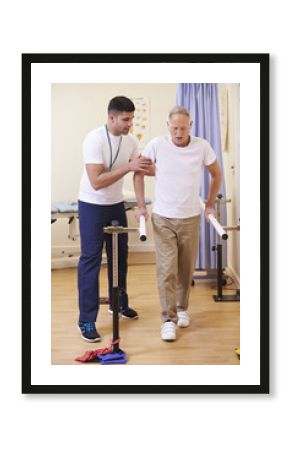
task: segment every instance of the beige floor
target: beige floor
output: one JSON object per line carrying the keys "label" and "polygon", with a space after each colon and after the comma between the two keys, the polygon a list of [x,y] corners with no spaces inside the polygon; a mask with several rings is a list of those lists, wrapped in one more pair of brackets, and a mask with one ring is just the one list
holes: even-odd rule
{"label": "beige floor", "polygon": [[[238,365],[239,361],[234,351],[239,345],[240,321],[239,316],[240,302],[224,302],[216,303],[211,296],[216,293],[215,281],[205,280],[198,280],[191,291],[189,312],[192,320],[190,327],[183,329],[178,329],[177,340],[173,342],[163,342],[160,338],[160,330],[159,303],[157,290],[154,264],[138,264],[129,266],[128,281],[128,290],[130,298],[130,306],[137,310],[140,316],[138,320],[120,320],[120,333],[121,341],[120,346],[126,353],[128,360],[128,364],[149,365],[159,364],[222,365]],[[102,336],[102,342],[90,344],[81,339],[76,325],[78,317],[77,282],[77,273],[75,268],[52,271],[52,364],[64,365],[79,364],[75,359],[86,351],[105,347],[109,342],[112,336],[112,318],[108,313],[106,304],[101,306],[97,324],[98,331]],[[106,269],[105,265],[101,271],[101,295],[107,295]]]}

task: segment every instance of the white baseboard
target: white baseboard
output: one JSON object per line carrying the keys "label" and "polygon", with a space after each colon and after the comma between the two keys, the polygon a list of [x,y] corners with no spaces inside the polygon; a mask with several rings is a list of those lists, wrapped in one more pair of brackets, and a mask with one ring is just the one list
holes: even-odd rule
{"label": "white baseboard", "polygon": [[[57,246],[52,246],[52,249],[51,254],[53,258],[65,257],[69,257],[70,258],[76,256],[80,257],[80,249],[79,245],[73,245],[61,246],[55,245]],[[129,245],[129,253],[133,252],[134,253],[150,252],[154,252],[155,248],[154,244],[151,244],[141,243],[139,244],[135,244]]]}
{"label": "white baseboard", "polygon": [[79,257],[73,256],[71,257],[55,257],[51,259],[51,269],[58,269],[73,268],[77,267],[79,259]]}
{"label": "white baseboard", "polygon": [[232,277],[237,285],[240,286],[240,277],[233,268],[232,266],[227,266],[226,271],[228,274],[228,275]]}
{"label": "white baseboard", "polygon": [[56,246],[52,246],[51,250],[51,254],[52,258],[68,257],[69,258],[76,256],[80,257],[80,246],[78,245],[65,245],[61,246],[57,245]]}
{"label": "white baseboard", "polygon": [[[77,267],[80,255],[80,248],[77,246],[53,246],[51,254],[51,269],[57,269],[70,268]],[[146,245],[138,244],[129,246],[129,254],[128,263],[131,264],[146,263],[150,263],[155,262],[155,249],[154,245]],[[107,264],[107,259],[106,255],[104,252],[102,259],[102,264]],[[141,257],[143,253],[144,257]]]}

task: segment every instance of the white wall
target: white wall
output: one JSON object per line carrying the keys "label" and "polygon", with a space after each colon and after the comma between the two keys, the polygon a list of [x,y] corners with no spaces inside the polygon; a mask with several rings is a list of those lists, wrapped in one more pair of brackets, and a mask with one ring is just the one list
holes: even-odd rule
{"label": "white wall", "polygon": [[[52,168],[51,195],[52,201],[77,200],[80,179],[83,168],[82,161],[82,142],[86,134],[91,130],[105,123],[107,118],[107,106],[110,99],[117,95],[125,95],[129,97],[148,97],[150,108],[149,133],[151,137],[167,132],[166,121],[167,112],[175,105],[176,84],[53,84],[51,93],[52,107]],[[74,242],[67,238],[68,232],[67,220],[58,220],[52,227],[52,252],[55,257],[62,252],[68,253],[77,252],[79,248],[79,240]],[[149,221],[147,225],[148,237],[147,242],[141,244],[134,234],[129,235],[129,250],[152,251],[154,247],[151,225]],[[146,196],[154,200],[154,179],[146,176]],[[132,174],[125,176],[124,190],[133,191]],[[128,212],[129,226],[137,226],[132,212]]]}

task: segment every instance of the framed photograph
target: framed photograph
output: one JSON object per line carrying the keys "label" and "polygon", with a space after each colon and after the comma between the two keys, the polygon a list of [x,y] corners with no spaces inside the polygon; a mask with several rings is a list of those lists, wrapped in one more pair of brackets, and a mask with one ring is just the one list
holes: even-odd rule
{"label": "framed photograph", "polygon": [[[269,54],[22,54],[22,393],[167,394],[269,394]],[[141,243],[133,209],[136,204],[133,182],[132,166],[117,179],[123,179],[123,195],[128,218],[129,248],[127,284],[130,306],[138,311],[139,320],[128,320],[124,310],[116,311],[115,293],[118,298],[122,289],[114,284],[112,294],[107,285],[107,268],[111,263],[103,252],[99,288],[100,303],[97,324],[102,340],[85,342],[87,330],[79,320],[78,279],[78,262],[81,254],[78,204],[80,180],[87,167],[82,154],[83,142],[88,133],[101,127],[104,132],[110,116],[109,101],[122,97],[134,103],[134,115],[128,116],[128,129],[117,134],[121,155],[123,135],[129,136],[139,153],[146,155],[153,139],[165,135],[179,148],[174,139],[182,139],[182,125],[172,126],[172,114],[182,114],[191,126],[183,152],[196,140],[214,151],[222,173],[221,195],[216,198],[216,215],[207,222],[201,213],[200,239],[197,260],[190,290],[186,324],[182,323],[178,304],[176,324],[171,320],[177,335],[169,342],[160,335],[161,315],[156,267],[155,232],[149,218],[147,222],[147,240]],[[145,177],[145,198],[150,217],[155,211],[157,194],[154,176]],[[168,178],[172,177],[172,196],[175,208],[179,204],[178,187],[184,172],[168,172]],[[201,207],[209,192],[201,193]],[[213,163],[208,155],[205,167]],[[118,231],[106,228],[107,235]],[[199,183],[207,183],[205,175]]]}

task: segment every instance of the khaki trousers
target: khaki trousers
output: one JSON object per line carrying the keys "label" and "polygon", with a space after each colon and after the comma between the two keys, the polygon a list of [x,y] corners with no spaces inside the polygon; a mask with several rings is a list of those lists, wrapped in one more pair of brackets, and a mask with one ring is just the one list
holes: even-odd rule
{"label": "khaki trousers", "polygon": [[156,254],[157,278],[161,307],[161,318],[163,322],[170,320],[177,323],[177,311],[187,310],[189,296],[199,243],[200,225],[200,216],[183,219],[169,219],[153,213],[151,218],[153,226]]}

